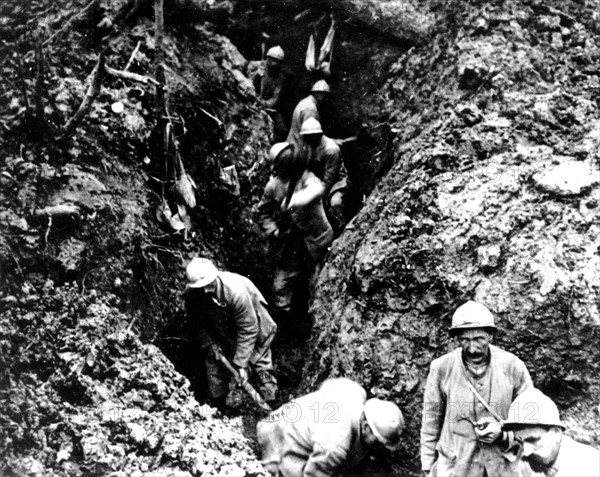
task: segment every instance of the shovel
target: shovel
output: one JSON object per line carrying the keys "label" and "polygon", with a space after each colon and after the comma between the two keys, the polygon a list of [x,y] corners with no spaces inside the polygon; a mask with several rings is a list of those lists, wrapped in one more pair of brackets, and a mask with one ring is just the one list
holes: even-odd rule
{"label": "shovel", "polygon": [[[243,389],[247,392],[256,404],[262,409],[266,411],[271,412],[273,409],[266,403],[262,397],[248,381],[247,381],[242,384]],[[239,380],[239,375],[237,371],[222,353],[218,353],[217,358],[225,367],[231,374],[236,380]]]}

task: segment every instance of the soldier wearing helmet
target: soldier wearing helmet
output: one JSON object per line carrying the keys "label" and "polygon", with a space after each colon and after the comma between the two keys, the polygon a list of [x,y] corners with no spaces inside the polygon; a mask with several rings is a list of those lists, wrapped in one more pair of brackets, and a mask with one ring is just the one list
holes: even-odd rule
{"label": "soldier wearing helmet", "polygon": [[[309,280],[323,258],[333,238],[333,232],[325,214],[322,202],[325,186],[314,174],[306,169],[304,156],[295,154],[293,146],[288,143],[278,143],[272,147],[270,153],[273,175],[266,186],[258,210],[258,220],[269,239],[271,250],[275,258],[276,269],[273,284],[273,313],[276,320],[280,325],[280,330],[291,331],[290,313],[301,314],[300,309],[292,310],[293,298],[307,294]],[[296,326],[303,324],[302,316],[296,316]],[[282,327],[283,322],[287,323]]]}
{"label": "soldier wearing helmet", "polygon": [[300,132],[303,142],[301,154],[305,156],[308,168],[316,174],[323,182],[325,186],[324,202],[332,224],[337,232],[341,231],[346,223],[346,196],[349,188],[347,174],[343,161],[340,147],[334,140],[324,135],[319,121],[314,118],[308,118],[302,125]]}
{"label": "soldier wearing helmet", "polygon": [[187,286],[185,292],[186,309],[189,321],[197,331],[199,343],[203,351],[207,375],[208,394],[212,405],[223,408],[229,391],[229,376],[218,359],[220,353],[229,359],[237,370],[241,382],[247,380],[251,371],[255,372],[259,391],[267,402],[275,401],[277,393],[277,383],[273,373],[271,346],[277,327],[267,310],[267,304],[262,294],[249,279],[241,275],[224,271],[219,271],[209,259],[196,257],[188,263],[186,270]]}
{"label": "soldier wearing helmet", "polygon": [[561,421],[558,409],[553,401],[539,390],[534,388],[530,388],[518,396],[511,406],[508,419],[503,422],[503,428],[507,433],[511,434],[508,440],[516,444],[509,447],[522,462],[521,475],[530,475],[527,465],[535,472],[551,477],[595,477],[600,476],[600,451],[591,446],[579,443],[564,434],[565,427]]}
{"label": "soldier wearing helmet", "polygon": [[366,392],[359,384],[346,378],[337,378],[326,380],[318,390],[287,403],[257,424],[257,437],[263,464],[272,477],[294,477],[298,476],[315,477],[333,476],[357,466],[372,449],[379,448],[394,452],[399,446],[404,424],[402,412],[394,403],[377,399],[366,400]]}
{"label": "soldier wearing helmet", "polygon": [[287,74],[284,67],[285,54],[281,46],[277,45],[270,48],[267,52],[265,58],[264,68],[259,69],[253,78],[254,87],[266,110],[273,121],[273,138],[274,142],[283,141],[287,135],[288,131],[283,119],[283,101],[287,88]]}
{"label": "soldier wearing helmet", "polygon": [[502,456],[502,430],[500,421],[507,418],[510,406],[514,398],[532,386],[530,375],[523,362],[510,353],[490,344],[496,330],[493,314],[483,305],[469,300],[457,309],[453,316],[450,334],[457,340],[458,348],[432,362],[425,389],[421,433],[421,460],[423,472],[433,477],[459,476],[464,477],[475,477],[515,475],[512,464]]}
{"label": "soldier wearing helmet", "polygon": [[300,133],[303,123],[309,118],[313,118],[319,121],[321,120],[321,115],[319,109],[324,105],[328,98],[330,93],[330,88],[328,83],[324,80],[319,80],[313,84],[310,94],[299,102],[296,106],[293,112],[290,128],[286,141],[294,145],[297,151],[301,149],[303,145],[302,139]]}

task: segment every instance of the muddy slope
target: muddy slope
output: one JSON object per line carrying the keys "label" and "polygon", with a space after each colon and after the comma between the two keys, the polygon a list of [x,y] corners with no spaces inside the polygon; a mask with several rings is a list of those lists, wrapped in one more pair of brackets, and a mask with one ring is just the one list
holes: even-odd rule
{"label": "muddy slope", "polygon": [[382,90],[394,115],[396,165],[368,198],[365,207],[336,242],[321,275],[312,307],[315,325],[302,387],[309,390],[326,377],[344,375],[361,380],[373,395],[396,400],[406,412],[408,424],[402,450],[394,461],[404,467],[418,468],[418,438],[422,393],[430,361],[455,347],[446,334],[453,310],[467,299],[479,300],[495,312],[500,330],[496,343],[524,359],[536,384],[558,401],[570,430],[586,441],[600,442],[598,422],[600,313],[598,307],[600,295],[599,230],[598,222],[600,129],[598,123],[600,44],[597,2],[521,2],[449,3],[428,46],[412,49],[392,67],[393,76]]}
{"label": "muddy slope", "polygon": [[[84,9],[90,2],[13,2],[2,3],[2,53],[0,161],[0,390],[0,475],[139,475],[147,472],[198,468],[206,473],[262,474],[239,423],[214,419],[213,410],[201,409],[193,397],[202,397],[194,378],[199,375],[197,350],[186,342],[182,306],[183,268],[190,257],[199,253],[213,257],[221,266],[245,273],[266,288],[268,261],[260,232],[250,219],[266,173],[264,162],[270,128],[268,117],[259,109],[242,73],[246,61],[228,40],[194,24],[179,28],[167,23],[165,46],[168,110],[186,170],[197,184],[197,207],[188,211],[193,230],[186,236],[159,225],[155,212],[161,201],[163,169],[153,135],[155,90],[153,82],[118,78],[111,74],[101,75],[101,87],[84,118],[73,132],[65,134],[64,125],[79,110],[101,50],[108,66],[122,71],[137,48],[128,70],[142,77],[154,75],[154,29],[152,12],[141,11],[111,31],[110,22],[126,2],[95,2],[96,8]],[[225,194],[213,180],[217,162],[236,165],[242,189],[238,198]],[[173,177],[165,182],[165,197],[175,213],[176,199],[170,191]],[[180,371],[190,372],[191,385],[162,353],[166,352]],[[35,54],[36,37],[45,45]]]}

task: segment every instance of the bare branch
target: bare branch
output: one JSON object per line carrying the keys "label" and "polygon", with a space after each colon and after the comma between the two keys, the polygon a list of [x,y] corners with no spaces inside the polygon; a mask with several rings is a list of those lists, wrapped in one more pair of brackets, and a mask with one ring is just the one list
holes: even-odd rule
{"label": "bare branch", "polygon": [[124,69],[124,71],[127,71],[131,66],[136,56],[140,49],[142,42],[140,41],[139,40]]}
{"label": "bare branch", "polygon": [[102,73],[104,70],[105,54],[103,50],[99,55],[98,60],[94,69],[90,75],[91,78],[89,84],[88,89],[77,111],[66,123],[63,130],[63,135],[66,136],[70,135],[83,120],[90,108],[96,95],[97,95],[100,90]]}
{"label": "bare branch", "polygon": [[38,35],[36,42],[35,57],[37,70],[34,94],[36,109],[36,118],[39,124],[44,124],[45,118],[43,97],[44,95],[44,69],[43,46],[41,39],[41,36]]}
{"label": "bare branch", "polygon": [[73,24],[80,20],[84,18],[88,11],[92,9],[98,2],[98,0],[90,0],[92,1],[81,10],[77,13],[68,19],[62,27],[45,41],[42,45],[46,46],[52,42],[56,38],[60,36],[65,32],[71,28]]}
{"label": "bare branch", "polygon": [[135,81],[140,82],[144,84],[152,83],[156,85],[160,84],[154,79],[148,76],[138,74],[122,70],[117,70],[106,65],[105,64],[104,69],[107,74],[123,79]]}

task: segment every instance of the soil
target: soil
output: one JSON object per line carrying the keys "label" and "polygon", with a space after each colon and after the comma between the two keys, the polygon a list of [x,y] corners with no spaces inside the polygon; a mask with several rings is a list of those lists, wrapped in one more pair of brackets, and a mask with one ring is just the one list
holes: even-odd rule
{"label": "soil", "polygon": [[394,117],[396,165],[378,185],[342,237],[335,242],[319,281],[311,309],[315,324],[301,389],[311,389],[328,376],[350,376],[365,384],[371,395],[399,402],[408,420],[401,451],[390,462],[408,472],[419,469],[418,448],[422,396],[430,361],[455,347],[447,332],[453,310],[470,298],[488,305],[495,315],[500,329],[495,342],[524,360],[537,386],[557,400],[570,433],[581,440],[599,445],[598,413],[599,314],[598,305],[600,276],[598,220],[600,132],[597,121],[599,99],[600,29],[594,13],[598,3],[523,2],[449,3],[429,44],[411,50],[391,67],[392,77],[382,89]]}
{"label": "soil", "polygon": [[[291,0],[272,10],[236,2],[207,2],[215,8],[207,13],[193,0],[166,1],[165,54],[167,111],[185,171],[194,182],[196,207],[185,207],[177,194],[173,148],[165,167],[161,134],[155,132],[155,83],[100,75],[101,87],[75,131],[65,134],[65,125],[79,108],[102,50],[109,67],[154,78],[156,53],[151,2],[7,0],[1,5],[0,165],[0,475],[265,475],[255,455],[253,424],[260,416],[247,399],[226,416],[205,405],[200,353],[188,336],[182,298],[184,266],[196,254],[212,258],[222,268],[249,276],[268,297],[272,264],[253,213],[269,175],[266,160],[272,126],[247,79],[248,60],[257,60],[261,29],[285,48],[295,85],[289,106],[306,94],[310,82],[300,74],[311,22],[332,10],[330,1],[311,17],[293,18],[306,7]],[[344,375],[358,379],[372,395],[397,401],[409,422],[399,455],[374,455],[356,475],[410,475],[418,472],[417,449],[422,388],[431,359],[454,347],[445,332],[453,309],[467,299],[479,299],[495,312],[501,330],[496,341],[525,360],[537,385],[558,401],[571,434],[598,445],[598,284],[599,280],[598,183],[598,107],[600,46],[597,2],[511,1],[507,3],[410,2],[410,25],[396,14],[400,2],[364,2],[358,23],[339,7],[340,28],[334,56],[333,99],[325,113],[326,132],[333,137],[358,136],[344,147],[345,162],[357,192],[356,208],[366,203],[331,249],[311,304],[312,340],[300,346],[278,343],[275,353],[284,399],[315,388],[325,377]],[[215,179],[221,166],[236,165],[241,193],[234,194]],[[176,231],[165,224],[165,215],[174,215],[188,229]],[[326,14],[318,32],[323,35],[328,25]],[[366,25],[366,13],[380,12]]]}

